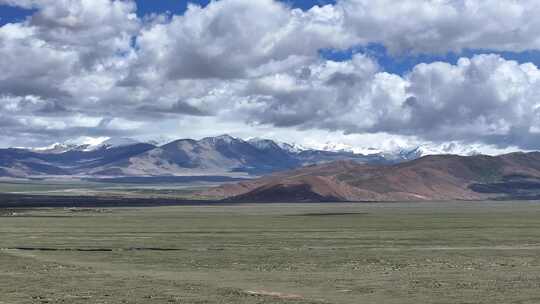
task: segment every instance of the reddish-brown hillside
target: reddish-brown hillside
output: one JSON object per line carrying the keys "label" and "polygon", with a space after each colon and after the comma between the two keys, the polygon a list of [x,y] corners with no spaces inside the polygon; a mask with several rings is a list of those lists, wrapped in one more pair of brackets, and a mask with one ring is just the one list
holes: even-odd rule
{"label": "reddish-brown hillside", "polygon": [[258,179],[235,184],[226,185],[210,190],[205,194],[224,197],[236,201],[270,202],[297,201],[393,201],[416,200],[476,200],[505,197],[522,198],[532,198],[540,195],[540,153],[514,153],[494,157],[481,155],[468,157],[452,155],[429,156],[405,163],[387,166],[377,166],[361,164],[350,161],[340,161],[283,172]]}

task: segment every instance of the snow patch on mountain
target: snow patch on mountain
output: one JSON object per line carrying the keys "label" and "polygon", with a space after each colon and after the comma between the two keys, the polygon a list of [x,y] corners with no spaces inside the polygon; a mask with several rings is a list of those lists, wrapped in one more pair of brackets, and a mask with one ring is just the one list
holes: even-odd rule
{"label": "snow patch on mountain", "polygon": [[[435,155],[452,154],[466,156],[481,154],[481,151],[490,151],[484,146],[469,144],[461,144],[457,142],[453,142],[441,144],[431,143],[425,143],[417,145],[406,143],[396,144],[383,148],[366,147],[356,146],[344,143],[336,142],[326,142],[322,144],[312,144],[312,149],[334,152],[342,152],[366,155],[379,155],[389,160],[411,160],[429,155]],[[516,151],[511,149],[503,150],[494,149],[492,153],[486,154],[499,154],[512,152]]]}
{"label": "snow patch on mountain", "polygon": [[278,144],[274,141],[269,139],[255,138],[251,138],[247,140],[247,142],[256,148],[260,150],[268,150],[273,149],[280,148]]}
{"label": "snow patch on mountain", "polygon": [[101,143],[100,145],[94,146],[94,148],[112,148],[129,146],[138,144],[142,142],[140,142],[134,139],[128,138],[109,138]]}
{"label": "snow patch on mountain", "polygon": [[288,143],[274,140],[255,137],[256,138],[251,138],[247,140],[248,143],[260,150],[280,149],[286,152],[295,154],[309,149],[301,145],[294,143]]}
{"label": "snow patch on mountain", "polygon": [[359,147],[344,143],[336,142],[329,142],[329,141],[322,144],[312,144],[312,150],[319,150],[331,152],[346,153],[351,153],[365,155],[376,155],[384,153],[385,151],[381,149],[370,147]]}
{"label": "snow patch on mountain", "polygon": [[291,153],[299,153],[303,151],[309,150],[309,149],[303,146],[296,143],[288,143],[276,141],[276,144],[282,149]]}
{"label": "snow patch on mountain", "polygon": [[48,154],[59,154],[71,151],[77,151],[88,152],[102,149],[106,149],[129,146],[142,143],[138,141],[130,138],[121,138],[99,137],[80,137],[80,138],[69,140],[63,143],[55,143],[44,147],[28,148],[28,150],[39,153]]}
{"label": "snow patch on mountain", "polygon": [[55,143],[48,146],[42,147],[32,148],[28,149],[28,150],[39,153],[50,154],[59,154],[64,153],[77,148],[77,145],[73,145],[61,143]]}
{"label": "snow patch on mountain", "polygon": [[229,135],[228,134],[224,134],[219,136],[213,137],[208,137],[204,138],[201,140],[202,142],[215,143],[230,144],[236,142],[243,142],[243,140]]}

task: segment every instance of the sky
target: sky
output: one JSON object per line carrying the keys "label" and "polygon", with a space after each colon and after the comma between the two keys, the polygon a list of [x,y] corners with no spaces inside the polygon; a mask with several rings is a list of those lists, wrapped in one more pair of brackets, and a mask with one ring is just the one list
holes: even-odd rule
{"label": "sky", "polygon": [[181,138],[199,138],[227,133],[241,138],[262,137],[317,147],[330,143],[385,150],[423,145],[454,153],[469,151],[492,154],[540,149],[540,18],[540,2],[533,0],[401,0],[302,0],[221,0],[215,1],[149,0],[0,0],[0,147],[37,147],[59,142],[109,137],[130,137],[142,140],[171,140]]}

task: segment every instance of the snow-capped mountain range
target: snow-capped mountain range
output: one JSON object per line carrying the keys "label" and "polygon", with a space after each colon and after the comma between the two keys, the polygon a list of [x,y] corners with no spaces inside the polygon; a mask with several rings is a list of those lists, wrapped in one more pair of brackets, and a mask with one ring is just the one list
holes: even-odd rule
{"label": "snow-capped mountain range", "polygon": [[[404,158],[418,157],[430,155],[453,154],[467,156],[480,154],[476,148],[470,146],[464,147],[454,143],[441,145],[427,144],[412,146],[395,147],[390,149],[384,149],[369,147],[360,147],[338,142],[327,142],[321,145],[316,145],[309,147],[297,144],[262,138],[250,138],[245,141],[260,149],[267,149],[279,147],[281,149],[293,153],[299,153],[303,151],[314,150],[341,153],[351,153],[365,155],[385,155],[391,158],[401,157]],[[165,141],[163,139],[159,141],[150,140],[145,142],[130,138],[114,138],[102,137],[89,140],[70,140],[63,143],[55,143],[49,146],[33,148],[19,148],[41,153],[61,154],[70,151],[93,151],[101,149],[107,149],[144,143],[161,146],[157,143]],[[225,134],[219,136],[205,138],[209,140],[217,141],[222,140],[230,143],[234,140],[242,140]]]}
{"label": "snow-capped mountain range", "polygon": [[369,155],[378,154],[385,155],[388,157],[397,157],[412,158],[430,155],[435,155],[452,154],[466,156],[470,156],[480,154],[475,146],[462,146],[454,143],[438,145],[434,144],[426,144],[413,146],[409,145],[400,147],[396,147],[385,150],[371,147],[356,147],[348,144],[327,142],[319,148],[320,150],[336,152],[348,152],[358,154]]}
{"label": "snow-capped mountain range", "polygon": [[386,151],[356,148],[344,144],[328,143],[318,149],[304,147],[299,145],[258,138],[245,140],[227,135],[198,139],[180,139],[160,146],[127,138],[103,138],[54,144],[46,147],[26,149],[22,148],[0,149],[0,176],[24,177],[57,175],[106,177],[115,176],[224,176],[243,177],[258,176],[278,171],[292,169],[312,164],[316,164],[340,160],[349,160],[369,164],[391,164],[410,160],[431,154],[451,154],[457,147],[416,147]]}

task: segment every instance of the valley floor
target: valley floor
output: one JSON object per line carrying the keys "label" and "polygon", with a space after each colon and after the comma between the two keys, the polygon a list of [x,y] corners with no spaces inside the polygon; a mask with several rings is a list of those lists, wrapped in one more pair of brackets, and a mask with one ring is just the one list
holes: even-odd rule
{"label": "valley floor", "polygon": [[31,303],[386,303],[540,303],[540,202],[449,202],[444,203],[316,204],[279,204],[223,206],[188,206],[141,208],[123,208],[0,210],[0,304]]}

